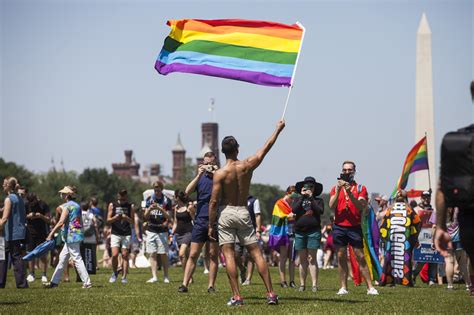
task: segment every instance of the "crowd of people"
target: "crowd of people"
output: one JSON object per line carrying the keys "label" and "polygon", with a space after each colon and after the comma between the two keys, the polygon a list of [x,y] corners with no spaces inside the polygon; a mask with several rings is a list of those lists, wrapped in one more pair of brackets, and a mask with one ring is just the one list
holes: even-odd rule
{"label": "crowd of people", "polygon": [[[64,273],[64,281],[69,281],[69,269],[74,267],[84,289],[92,287],[91,276],[99,266],[110,266],[113,271],[108,282],[126,284],[130,266],[135,267],[138,254],[147,253],[151,274],[147,283],[160,282],[158,271],[162,269],[162,281],[169,284],[169,265],[177,265],[183,269],[182,282],[178,289],[178,293],[187,293],[198,263],[201,259],[208,275],[208,293],[215,293],[218,266],[225,266],[232,292],[228,305],[243,305],[239,285],[251,285],[253,272],[256,268],[266,288],[268,304],[278,304],[278,297],[274,291],[268,265],[278,266],[280,286],[305,291],[309,272],[311,291],[315,293],[319,290],[318,270],[338,267],[340,287],[336,295],[349,295],[348,279],[352,272],[347,254],[351,251],[367,287],[367,295],[379,295],[375,285],[378,279],[372,279],[364,252],[364,239],[361,222],[368,210],[370,201],[366,187],[355,181],[356,165],[353,161],[343,161],[340,177],[330,190],[328,210],[321,196],[324,187],[312,175],[288,187],[273,209],[271,226],[262,226],[259,199],[248,194],[253,171],[259,166],[277,139],[286,124],[281,120],[266,143],[255,155],[243,160],[238,160],[239,144],[234,137],[225,137],[222,143],[222,151],[226,157],[226,164],[220,168],[213,152],[206,153],[194,179],[182,190],[178,190],[171,196],[164,194],[164,182],[157,181],[152,184],[153,191],[139,206],[130,202],[127,190],[118,190],[116,200],[110,202],[105,211],[99,210],[97,198],[80,201],[76,187],[66,186],[58,191],[62,203],[53,212],[38,196],[22,187],[13,176],[3,180],[3,189],[6,195],[0,221],[0,226],[5,242],[3,260],[0,260],[0,289],[5,287],[7,271],[10,261],[13,266],[17,288],[27,288],[29,282],[37,281],[36,268],[41,271],[41,280],[46,288],[57,288]],[[445,275],[448,289],[452,290],[455,277],[459,273],[473,295],[472,277],[469,273],[467,256],[461,245],[458,224],[458,208],[448,210],[448,232],[454,245],[447,254],[445,264],[428,263],[429,285],[441,284]],[[436,213],[430,203],[431,191],[423,192],[420,204],[409,203],[405,192],[400,190],[397,201],[404,202],[416,212],[425,228],[436,228]],[[55,246],[50,255],[50,263],[46,256],[24,263],[22,256],[42,243],[55,239]],[[377,223],[381,226],[391,209],[386,196],[375,197]],[[412,269],[415,280],[424,264],[418,262]],[[98,260],[96,256],[97,248],[101,243],[104,247],[104,256]],[[322,215],[330,211],[333,215],[330,222],[322,222]],[[386,249],[381,245],[380,258],[382,265]],[[49,265],[54,268],[51,278],[47,278]],[[298,282],[295,278],[296,267],[299,272]],[[194,192],[197,200],[189,199]]]}

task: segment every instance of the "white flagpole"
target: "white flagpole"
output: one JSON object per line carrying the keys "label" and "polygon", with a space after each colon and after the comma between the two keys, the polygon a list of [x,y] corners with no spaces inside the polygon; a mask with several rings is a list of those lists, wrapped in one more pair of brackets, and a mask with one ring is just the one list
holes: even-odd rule
{"label": "white flagpole", "polygon": [[295,64],[290,83],[290,85],[283,113],[281,119],[282,120],[284,119],[288,104],[291,93],[291,91],[293,87],[293,82],[294,80],[297,67],[301,52],[303,44],[305,34],[306,30],[304,26],[299,22],[296,22],[296,23],[303,31],[299,49]]}

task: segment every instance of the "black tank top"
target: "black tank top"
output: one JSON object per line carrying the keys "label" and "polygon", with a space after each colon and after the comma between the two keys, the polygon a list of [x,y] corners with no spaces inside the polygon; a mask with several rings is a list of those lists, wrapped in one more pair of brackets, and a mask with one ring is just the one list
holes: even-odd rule
{"label": "black tank top", "polygon": [[193,227],[192,221],[192,217],[188,211],[178,212],[177,210],[176,214],[177,226],[175,232],[175,234],[181,235],[187,233],[191,232]]}
{"label": "black tank top", "polygon": [[[119,220],[112,223],[112,234],[116,235],[125,236],[131,235],[131,225],[128,221],[124,220]],[[123,214],[129,217],[131,217],[131,204],[129,203],[123,204],[113,203],[113,210],[112,217],[116,215],[117,214]]]}

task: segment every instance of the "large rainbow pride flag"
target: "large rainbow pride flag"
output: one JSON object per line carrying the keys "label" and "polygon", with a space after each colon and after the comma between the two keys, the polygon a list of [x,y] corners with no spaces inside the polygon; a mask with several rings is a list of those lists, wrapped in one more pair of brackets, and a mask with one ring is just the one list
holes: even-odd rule
{"label": "large rainbow pride flag", "polygon": [[392,193],[391,198],[395,197],[398,190],[401,189],[405,189],[407,185],[409,176],[412,173],[422,170],[429,169],[427,151],[427,140],[426,135],[412,148],[407,156],[403,167],[401,176],[398,180],[397,185]]}
{"label": "large rainbow pride flag", "polygon": [[171,32],[165,40],[164,45],[155,63],[155,68],[160,74],[165,75],[174,72],[192,73],[244,81],[256,84],[270,86],[291,86],[295,68],[303,37],[303,30],[298,24],[290,25],[265,21],[233,19],[207,20],[189,19],[170,20],[166,23],[171,27]]}
{"label": "large rainbow pride flag", "polygon": [[288,216],[292,211],[291,206],[282,198],[275,203],[272,214],[272,218],[268,244],[271,249],[279,250],[281,246],[286,246],[289,244],[288,229]]}

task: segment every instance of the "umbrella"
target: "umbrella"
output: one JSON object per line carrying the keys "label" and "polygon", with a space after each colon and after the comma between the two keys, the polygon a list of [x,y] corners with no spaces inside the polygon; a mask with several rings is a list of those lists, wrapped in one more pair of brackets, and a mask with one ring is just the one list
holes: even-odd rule
{"label": "umbrella", "polygon": [[25,256],[23,258],[24,261],[29,261],[35,258],[39,258],[47,254],[49,251],[54,249],[55,245],[55,241],[53,238],[52,240],[46,241],[42,243],[39,245]]}

